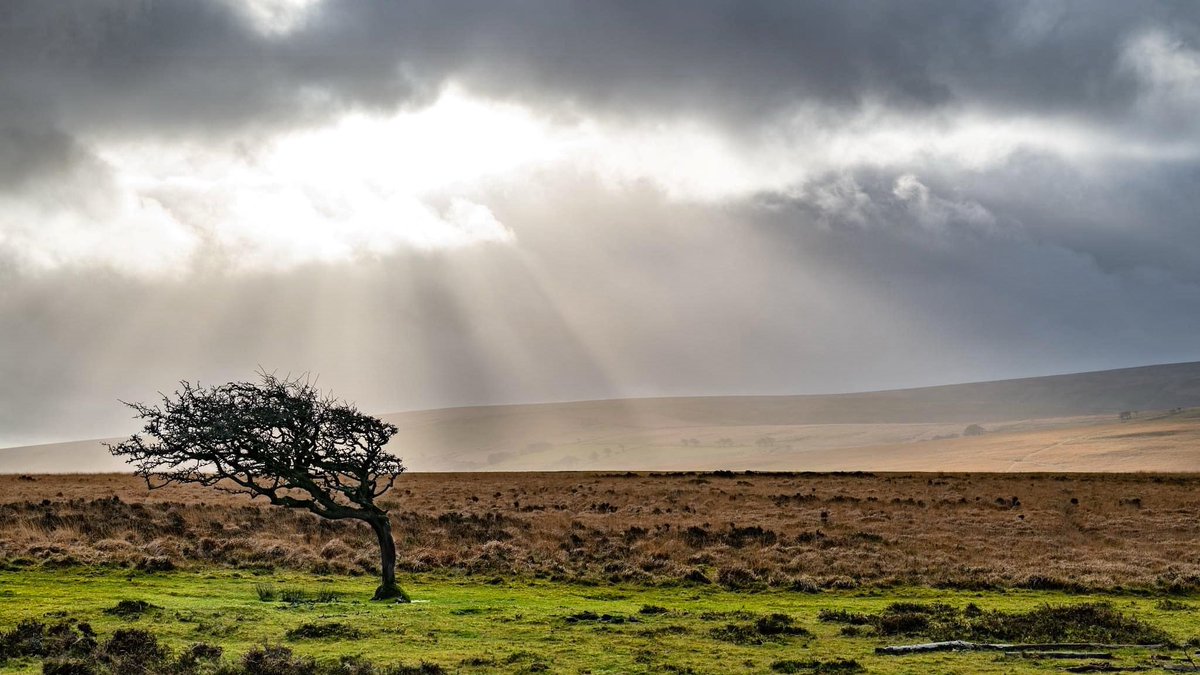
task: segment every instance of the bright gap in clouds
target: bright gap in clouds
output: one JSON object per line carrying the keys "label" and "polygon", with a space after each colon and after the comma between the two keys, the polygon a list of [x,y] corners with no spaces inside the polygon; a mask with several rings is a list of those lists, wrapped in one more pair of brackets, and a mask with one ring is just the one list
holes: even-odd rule
{"label": "bright gap in clouds", "polygon": [[[540,115],[525,107],[480,100],[452,85],[429,107],[388,116],[352,113],[328,125],[286,133],[251,145],[243,140],[214,144],[154,141],[100,144],[97,151],[135,202],[158,206],[194,237],[161,243],[162,259],[174,261],[209,248],[239,269],[279,269],[312,262],[339,262],[362,256],[381,256],[403,248],[436,249],[514,240],[513,231],[495,218],[485,199],[489,190],[536,189],[540,171],[566,169],[594,173],[612,187],[649,181],[672,199],[718,201],[795,180],[795,168],[776,162],[765,164],[761,154],[742,150],[732,138],[693,121],[670,125],[606,124],[581,117],[569,122]],[[158,274],[164,265],[147,263],[139,271]],[[131,223],[128,210],[114,218]]]}
{"label": "bright gap in clouds", "polygon": [[474,101],[450,90],[428,109],[386,117],[352,114],[328,126],[285,134],[254,146],[240,142],[218,147],[156,143],[120,145],[107,148],[102,155],[138,194],[156,200],[239,267],[258,269],[286,267],[309,262],[337,262],[360,256],[384,255],[403,247],[433,249],[512,240],[512,232],[495,218],[488,206],[471,198],[491,180],[555,159],[563,148],[534,117],[522,109]]}
{"label": "bright gap in clouds", "polygon": [[323,0],[222,0],[237,12],[256,30],[265,36],[282,37],[302,27],[306,21],[321,4]]}
{"label": "bright gap in clouds", "polygon": [[[823,177],[868,166],[909,174],[927,165],[982,172],[1023,150],[1053,156],[1085,170],[1102,159],[1163,160],[1195,157],[1199,148],[1173,138],[1131,137],[1065,117],[998,115],[954,107],[916,118],[868,102],[854,115],[831,122],[826,111],[799,106],[790,118],[756,130],[730,130],[692,118],[595,118],[548,114],[521,105],[483,100],[451,84],[430,107],[384,115],[353,112],[324,125],[255,138],[214,141],[79,139],[94,156],[87,176],[0,199],[0,251],[29,269],[51,269],[71,265],[102,265],[135,275],[181,274],[214,260],[233,269],[267,270],[388,255],[402,249],[430,250],[515,241],[515,231],[495,217],[488,201],[506,190],[537,190],[548,171],[573,171],[594,176],[616,191],[631,184],[649,184],[671,200],[716,204],[764,192],[803,194]],[[1146,99],[1186,107],[1199,71],[1197,55],[1155,33],[1129,43],[1123,66],[1137,73]],[[310,4],[280,2],[300,17]]]}

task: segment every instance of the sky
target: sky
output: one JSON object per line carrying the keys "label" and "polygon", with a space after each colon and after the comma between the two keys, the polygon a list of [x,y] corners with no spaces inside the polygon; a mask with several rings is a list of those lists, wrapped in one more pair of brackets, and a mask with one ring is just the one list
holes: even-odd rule
{"label": "sky", "polygon": [[137,428],[120,401],[148,400],[183,379],[209,384],[253,377],[256,370],[314,374],[321,386],[375,413],[448,406],[641,396],[821,393],[881,389],[1200,360],[1200,9],[1196,2],[922,1],[767,2],[752,0],[411,0],[10,0],[0,5],[0,446],[121,435]]}

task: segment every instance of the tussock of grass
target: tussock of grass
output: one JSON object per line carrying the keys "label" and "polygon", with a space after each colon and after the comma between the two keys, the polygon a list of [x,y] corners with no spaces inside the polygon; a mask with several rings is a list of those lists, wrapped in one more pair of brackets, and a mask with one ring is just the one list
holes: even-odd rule
{"label": "tussock of grass", "polygon": [[654,605],[644,605],[639,609],[639,614],[644,615],[657,615],[666,614],[670,612],[667,608]]}
{"label": "tussock of grass", "polygon": [[275,600],[277,596],[276,588],[269,584],[255,584],[255,589],[258,599],[263,602],[270,602]]}
{"label": "tussock of grass", "polygon": [[792,616],[780,613],[774,613],[767,615],[761,616],[751,623],[739,624],[730,623],[720,627],[714,628],[710,631],[711,636],[717,639],[741,645],[760,645],[770,641],[777,641],[785,638],[794,637],[812,638],[813,634],[802,626],[796,625]]}
{"label": "tussock of grass", "polygon": [[277,593],[268,585],[259,584],[254,587],[260,601],[273,601],[277,596],[280,601],[291,604],[316,603],[332,603],[340,600],[340,594],[330,589],[322,589],[312,592],[300,587],[284,587],[279,589]]}
{"label": "tussock of grass", "polygon": [[292,641],[310,639],[334,639],[351,640],[361,638],[364,634],[357,629],[344,623],[334,622],[326,623],[306,623],[288,631],[285,635],[286,639]]}
{"label": "tussock of grass", "polygon": [[128,619],[136,618],[152,610],[160,608],[148,602],[141,600],[120,600],[117,605],[111,608],[104,610],[106,614]]}
{"label": "tussock of grass", "polygon": [[809,674],[826,675],[858,673],[866,672],[865,668],[854,659],[836,659],[831,661],[807,660],[781,660],[772,662],[770,667],[773,672],[791,674]]}

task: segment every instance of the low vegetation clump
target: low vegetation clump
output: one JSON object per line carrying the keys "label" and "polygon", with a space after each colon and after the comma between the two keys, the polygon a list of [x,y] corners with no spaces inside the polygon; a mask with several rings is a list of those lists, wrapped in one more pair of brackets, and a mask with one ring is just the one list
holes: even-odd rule
{"label": "low vegetation clump", "polygon": [[1189,611],[1194,609],[1194,605],[1189,603],[1176,600],[1169,598],[1160,599],[1156,604],[1156,608],[1165,611]]}
{"label": "low vegetation clump", "polygon": [[344,623],[330,622],[328,623],[306,623],[288,631],[285,635],[286,639],[293,641],[308,639],[338,639],[349,640],[361,638],[364,634],[357,629]]}
{"label": "low vegetation clump", "polygon": [[714,638],[742,645],[760,645],[766,642],[798,637],[810,638],[814,635],[802,626],[796,625],[793,617],[780,613],[773,613],[768,615],[764,615],[751,622],[743,623],[729,623],[712,629],[710,633]]}
{"label": "low vegetation clump", "polygon": [[141,616],[154,609],[160,609],[150,603],[142,600],[121,600],[114,607],[104,610],[106,614],[115,616],[126,619],[134,619]]}
{"label": "low vegetation clump", "polygon": [[[118,629],[106,640],[100,641],[87,623],[74,624],[66,621],[47,626],[35,620],[25,620],[12,630],[0,635],[0,667],[12,658],[42,658],[44,675],[199,675],[213,673],[224,675],[442,675],[445,671],[436,664],[423,662],[416,666],[395,665],[379,666],[359,657],[344,657],[329,663],[295,655],[290,648],[279,645],[265,645],[251,649],[236,661],[226,661],[222,647],[198,642],[177,653],[162,645],[155,634],[141,629]],[[339,624],[306,624],[297,629],[305,637],[332,637],[349,640],[359,635]]]}
{"label": "low vegetation clump", "polygon": [[396,665],[392,666],[379,666],[359,657],[343,657],[334,663],[322,663],[310,657],[297,656],[287,647],[276,645],[267,645],[252,649],[241,658],[240,668],[227,666],[220,671],[223,675],[443,675],[446,671],[436,664],[423,662],[415,666]]}
{"label": "low vegetation clump", "polygon": [[1081,642],[1124,644],[1170,644],[1174,641],[1166,632],[1139,619],[1125,615],[1109,603],[1103,602],[1057,606],[1045,605],[1027,612],[984,611],[971,603],[961,610],[944,603],[925,604],[901,602],[891,604],[878,614],[864,614],[841,611],[822,611],[819,617],[822,621],[846,624],[849,629],[842,632],[851,635],[862,634],[858,627],[869,627],[874,635],[920,637],[937,641],[956,640],[1020,643],[1058,643]]}
{"label": "low vegetation clump", "polygon": [[637,617],[618,615],[620,614],[598,614],[590,610],[569,615],[564,618],[565,622],[569,624],[585,623],[614,624],[635,623],[639,621]]}
{"label": "low vegetation clump", "polygon": [[865,668],[854,659],[835,659],[830,661],[808,660],[781,660],[772,662],[770,666],[771,670],[777,673],[794,674],[837,675],[867,672]]}
{"label": "low vegetation clump", "polygon": [[639,609],[639,614],[644,615],[656,615],[667,614],[670,612],[667,608],[655,605],[644,605]]}
{"label": "low vegetation clump", "polygon": [[97,646],[97,636],[88,623],[59,622],[48,626],[42,622],[31,619],[24,619],[12,629],[6,632],[0,633],[0,665],[8,660],[27,657],[72,656],[83,656],[91,653]]}

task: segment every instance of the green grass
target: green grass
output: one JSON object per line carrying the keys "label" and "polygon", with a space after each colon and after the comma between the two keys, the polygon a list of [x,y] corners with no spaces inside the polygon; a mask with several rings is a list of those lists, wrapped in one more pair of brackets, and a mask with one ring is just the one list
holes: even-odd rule
{"label": "green grass", "polygon": [[[769,672],[772,662],[855,659],[871,673],[975,672],[980,673],[1061,672],[1062,662],[1024,660],[985,653],[876,657],[875,646],[920,640],[841,637],[840,625],[817,620],[822,609],[874,613],[895,601],[942,602],[961,608],[972,602],[985,610],[1028,611],[1046,603],[1069,604],[1092,601],[1092,597],[1051,592],[1022,591],[981,593],[922,589],[804,594],[784,592],[734,593],[708,587],[583,586],[535,581],[491,583],[478,579],[424,576],[403,580],[416,602],[406,605],[369,602],[376,580],[364,577],[329,577],[285,573],[262,575],[221,570],[206,572],[133,573],[116,570],[67,569],[0,572],[0,631],[8,630],[24,617],[50,621],[68,617],[89,622],[104,637],[121,626],[149,629],[175,650],[196,642],[220,644],[232,658],[263,642],[285,644],[300,654],[326,659],[349,654],[361,655],[381,664],[435,662],[451,672],[523,672],[544,664],[550,672],[582,673],[677,672]],[[1153,597],[1104,596],[1121,611],[1165,629],[1181,644],[1200,633],[1194,611],[1180,611]],[[755,645],[719,638],[727,624],[752,625],[758,616],[783,613],[814,636],[775,635]],[[356,639],[319,638],[287,639],[287,634],[306,624],[335,625]],[[106,612],[123,600],[147,601],[152,607],[134,615]],[[41,664],[28,660],[0,666],[0,673],[37,673]],[[1146,653],[1122,652],[1120,662],[1145,662]],[[280,594],[298,589],[305,601],[283,602]],[[259,600],[265,586],[277,589],[274,600]]]}

